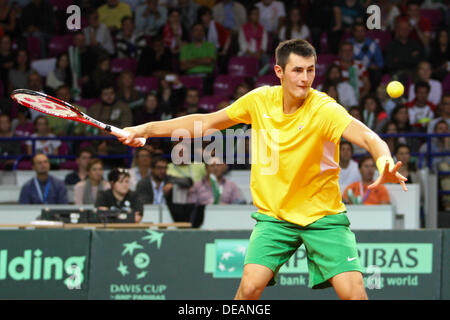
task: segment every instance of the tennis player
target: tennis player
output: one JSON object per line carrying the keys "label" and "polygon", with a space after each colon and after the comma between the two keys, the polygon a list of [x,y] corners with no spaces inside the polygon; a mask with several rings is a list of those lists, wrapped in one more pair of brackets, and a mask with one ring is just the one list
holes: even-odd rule
{"label": "tennis player", "polygon": [[[146,123],[137,127],[124,128],[132,135],[120,141],[131,146],[136,146],[131,140],[136,137],[169,137],[176,128],[186,128],[195,138],[194,122],[202,122],[202,136],[208,130],[214,129],[221,130],[240,123],[250,124],[255,132],[265,130],[269,139],[275,129],[278,133],[278,144],[266,143],[268,154],[277,152],[278,169],[268,174],[266,169],[274,164],[252,160],[251,179],[251,190],[254,204],[259,210],[251,215],[257,222],[252,233],[246,254],[243,274],[235,299],[258,299],[266,286],[275,284],[275,278],[280,268],[303,243],[306,249],[309,273],[309,286],[315,289],[333,286],[340,299],[367,299],[362,274],[363,270],[357,252],[355,236],[350,229],[345,206],[342,201],[338,182],[339,168],[339,145],[341,137],[367,150],[376,161],[381,176],[369,187],[369,190],[383,183],[400,183],[406,192],[405,178],[397,172],[402,162],[394,163],[387,145],[379,136],[353,117],[340,105],[326,94],[311,88],[314,79],[317,56],[314,48],[307,41],[294,39],[282,42],[277,46],[275,72],[282,86],[264,86],[251,91],[224,109],[210,114],[194,114],[164,121]],[[256,145],[254,139],[252,130],[252,147]]]}

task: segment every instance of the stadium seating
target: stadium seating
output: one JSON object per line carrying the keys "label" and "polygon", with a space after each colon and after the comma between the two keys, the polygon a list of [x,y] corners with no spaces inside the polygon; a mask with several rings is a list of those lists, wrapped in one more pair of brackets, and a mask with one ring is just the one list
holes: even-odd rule
{"label": "stadium seating", "polygon": [[420,13],[421,17],[424,17],[429,19],[432,27],[432,30],[435,31],[438,29],[442,21],[443,15],[441,10],[437,9],[426,9],[422,8],[421,10],[420,8]]}
{"label": "stadium seating", "polygon": [[257,58],[251,57],[237,56],[233,56],[235,57],[231,57],[228,63],[228,74],[232,76],[253,77],[258,75],[259,66],[259,62]]}
{"label": "stadium seating", "polygon": [[203,93],[203,78],[199,76],[189,75],[180,75],[178,78],[180,82],[182,82],[185,87],[188,88],[195,88],[199,90],[200,95],[204,94]]}
{"label": "stadium seating", "polygon": [[111,60],[111,68],[112,72],[117,73],[119,73],[125,71],[130,71],[134,73],[136,72],[137,65],[137,61],[135,59],[127,58],[116,58]]}
{"label": "stadium seating", "polygon": [[391,41],[392,40],[392,36],[390,32],[386,31],[378,30],[368,30],[366,36],[367,34],[367,37],[372,39],[376,41],[380,47],[380,48],[383,52],[384,50]]}
{"label": "stadium seating", "polygon": [[244,77],[238,76],[222,75],[218,75],[215,79],[213,87],[214,95],[228,96],[232,96],[234,93],[235,88],[244,81]]}
{"label": "stadium seating", "polygon": [[87,109],[88,109],[94,104],[100,101],[100,99],[96,98],[92,98],[90,99],[82,99],[76,102],[75,104],[79,105]]}
{"label": "stadium seating", "polygon": [[49,2],[53,7],[55,11],[63,11],[65,12],[69,6],[73,4],[73,1],[71,0],[50,0]]}
{"label": "stadium seating", "polygon": [[30,36],[28,37],[27,38],[27,50],[29,54],[30,61],[33,60],[39,59],[41,56],[41,47],[40,40],[36,37]]}
{"label": "stadium seating", "polygon": [[134,81],[136,90],[146,93],[153,90],[158,90],[159,82],[157,77],[136,77]]}
{"label": "stadium seating", "polygon": [[67,52],[70,45],[72,44],[73,40],[73,35],[70,33],[60,36],[54,36],[50,41],[48,47],[48,54],[50,57],[54,57],[62,53]]}
{"label": "stadium seating", "polygon": [[229,98],[225,96],[217,95],[213,95],[215,96],[204,96],[200,98],[199,103],[199,107],[201,107],[201,108],[209,111],[212,112],[217,110],[217,106],[220,102],[225,101],[229,101]]}
{"label": "stadium seating", "polygon": [[267,75],[266,75],[258,77],[255,83],[255,87],[258,87],[266,85],[272,86],[275,85],[280,85],[280,81],[278,77],[275,77],[277,76],[273,74],[269,74]]}

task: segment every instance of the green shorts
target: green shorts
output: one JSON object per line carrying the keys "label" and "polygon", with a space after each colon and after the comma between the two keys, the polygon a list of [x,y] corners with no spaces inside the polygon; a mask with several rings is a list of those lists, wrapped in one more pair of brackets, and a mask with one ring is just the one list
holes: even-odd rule
{"label": "green shorts", "polygon": [[280,220],[255,211],[252,216],[257,222],[251,235],[245,259],[244,264],[257,264],[266,266],[275,273],[268,285],[275,285],[275,280],[279,270],[302,244],[305,245],[309,275],[309,287],[316,289],[326,288],[331,286],[328,280],[339,273],[350,271],[358,271],[362,274],[364,270],[361,266],[358,255],[355,236],[349,227],[350,223],[345,212],[326,216],[309,225],[304,227]]}

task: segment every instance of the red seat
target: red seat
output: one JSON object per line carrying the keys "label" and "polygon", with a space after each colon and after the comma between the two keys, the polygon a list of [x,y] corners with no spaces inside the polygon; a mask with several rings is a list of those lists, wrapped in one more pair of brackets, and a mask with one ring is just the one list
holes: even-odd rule
{"label": "red seat", "polygon": [[199,103],[199,107],[208,111],[213,112],[217,110],[217,106],[220,102],[225,101],[229,101],[229,98],[226,96],[215,95],[213,96],[204,96],[200,98]]}
{"label": "red seat", "polygon": [[101,101],[100,100],[99,98],[91,98],[89,99],[82,99],[78,101],[75,102],[75,105],[78,105],[83,107],[87,109],[88,109],[94,104]]}
{"label": "red seat", "polygon": [[231,57],[228,63],[228,74],[234,76],[253,77],[258,75],[259,67],[259,63],[258,59],[254,57],[235,56]]}
{"label": "red seat", "polygon": [[267,85],[271,86],[280,85],[280,79],[274,74],[271,74],[267,75],[261,76],[256,80],[255,84],[255,88],[258,87],[262,86]]}
{"label": "red seat", "polygon": [[325,78],[328,67],[332,64],[337,60],[337,56],[333,54],[318,54],[317,58],[316,71],[316,78]]}
{"label": "red seat", "polygon": [[147,93],[148,92],[154,90],[158,90],[159,84],[158,78],[156,77],[136,77],[134,82],[136,90]]}
{"label": "red seat", "polygon": [[444,79],[442,83],[443,93],[446,94],[450,94],[450,73],[448,73]]}
{"label": "red seat", "polygon": [[381,50],[383,51],[386,47],[392,40],[392,36],[390,32],[389,31],[375,30],[368,30],[366,34],[368,38],[370,38],[376,41],[380,47]]}
{"label": "red seat", "polygon": [[30,56],[30,61],[40,59],[40,55],[41,51],[40,41],[37,37],[29,36],[27,39],[27,49]]}
{"label": "red seat", "polygon": [[235,88],[244,81],[244,77],[238,76],[222,75],[218,75],[215,80],[214,82],[213,89],[214,95],[228,96],[232,96],[234,93]]}
{"label": "red seat", "polygon": [[420,9],[420,16],[423,17],[428,18],[430,22],[432,27],[432,31],[436,31],[440,25],[442,21],[443,17],[442,11],[439,9]]}
{"label": "red seat", "polygon": [[119,73],[125,71],[130,71],[134,73],[136,72],[137,65],[137,61],[135,59],[129,58],[117,58],[111,60],[111,68],[112,72],[117,73]]}
{"label": "red seat", "polygon": [[199,76],[189,75],[182,75],[178,77],[179,81],[187,88],[195,88],[199,90],[200,96],[203,94],[203,77]]}
{"label": "red seat", "polygon": [[69,33],[69,34],[64,35],[60,36],[54,36],[50,41],[48,47],[48,54],[51,58],[52,57],[59,55],[60,53],[67,52],[70,45],[72,44],[73,40],[73,35]]}

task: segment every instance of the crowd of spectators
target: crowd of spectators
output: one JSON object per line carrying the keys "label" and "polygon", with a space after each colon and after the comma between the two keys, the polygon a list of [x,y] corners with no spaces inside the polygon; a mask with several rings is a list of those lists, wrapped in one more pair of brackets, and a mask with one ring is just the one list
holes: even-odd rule
{"label": "crowd of spectators", "polygon": [[[28,0],[14,1],[0,0],[0,137],[14,137],[102,136],[106,134],[92,127],[48,117],[16,105],[8,98],[11,91],[17,88],[27,88],[48,93],[71,103],[98,120],[120,127],[124,127],[196,113],[210,112],[223,108],[259,84],[261,78],[272,76],[269,83],[278,84],[273,72],[274,50],[280,41],[292,38],[306,39],[314,45],[318,54],[316,77],[313,87],[326,92],[344,106],[354,116],[379,134],[402,133],[448,133],[450,122],[450,46],[449,42],[450,2],[443,0],[287,0],[283,1],[265,0],[246,1],[226,0],[118,0],[73,1],[81,8],[81,30],[68,30],[66,26],[67,13],[55,0]],[[145,176],[155,180],[144,188],[153,187],[153,200],[161,203],[169,192],[176,193],[176,198],[194,199],[202,205],[208,202],[221,203],[217,196],[216,180],[207,177],[222,178],[220,163],[201,168],[202,174],[195,179],[191,176],[197,169],[183,175],[173,163],[168,163],[167,176],[154,173],[167,164],[150,162],[160,156],[169,155],[174,144],[160,139],[150,140],[145,152],[136,152],[129,178],[130,190],[135,193]],[[77,154],[88,149],[92,156],[103,156],[102,161],[79,169],[78,178],[86,183],[77,189],[77,202],[87,199],[94,202],[96,195],[87,191],[94,186],[100,190],[108,188],[94,177],[99,168],[131,167],[121,156],[127,154],[127,148],[116,140],[39,140],[34,143],[1,142],[0,153],[6,156],[21,154],[30,156],[28,160],[22,157],[22,167],[12,159],[0,160],[1,169],[21,168],[45,166],[31,156],[40,152],[49,156]],[[407,148],[412,155],[421,152],[450,152],[449,137],[432,138],[430,147],[425,139],[391,137],[385,139],[396,158],[398,149]],[[258,62],[255,74],[239,76],[239,82],[230,84],[233,93],[224,95],[214,85],[220,77],[229,75],[229,64],[234,57],[248,57]],[[358,171],[365,169],[351,160],[362,157],[365,151],[354,145],[342,144],[341,148],[351,149],[352,155],[340,160],[346,181],[341,190],[362,177]],[[366,8],[373,3],[381,8],[381,30],[368,30]],[[404,97],[392,100],[386,93],[386,83],[393,79],[401,81],[406,87]],[[449,156],[433,159],[433,170],[447,170]],[[153,90],[139,88],[135,79],[139,78],[151,78],[155,81]],[[69,161],[50,157],[50,168],[68,168]],[[411,165],[404,169],[409,175],[417,168],[419,157],[410,157]],[[117,71],[115,62],[132,60],[134,66]],[[190,176],[193,191],[185,190],[188,182],[176,180]],[[207,196],[203,191],[205,184],[212,187],[213,193]],[[158,181],[167,181],[166,187],[157,189]],[[447,196],[443,206],[450,210],[450,203]],[[215,98],[212,104],[203,103],[206,98]],[[81,167],[78,156],[73,167]],[[234,191],[229,191],[234,202]]]}

